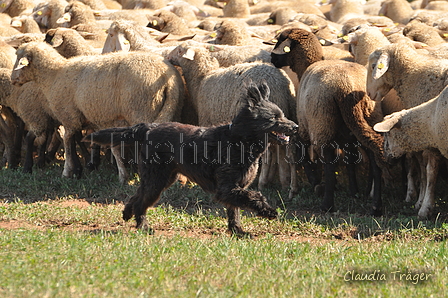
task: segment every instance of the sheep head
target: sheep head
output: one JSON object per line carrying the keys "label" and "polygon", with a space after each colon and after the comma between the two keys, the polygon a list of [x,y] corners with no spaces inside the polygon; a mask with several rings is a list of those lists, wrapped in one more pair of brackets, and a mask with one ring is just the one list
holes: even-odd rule
{"label": "sheep head", "polygon": [[308,66],[317,61],[323,60],[323,54],[322,47],[317,37],[312,33],[303,29],[293,28],[294,29],[289,29],[282,32],[277,39],[278,40],[271,54],[271,62],[278,68],[289,66],[298,75],[299,81],[303,74],[308,67]]}
{"label": "sheep head", "polygon": [[411,140],[414,138],[409,138],[405,135],[406,130],[401,129],[403,124],[402,118],[407,112],[407,110],[402,110],[402,111],[394,113],[385,117],[383,121],[374,125],[374,130],[378,132],[383,133],[384,137],[384,152],[388,160],[394,158],[398,158],[406,153],[402,148],[407,147],[404,143],[406,139]]}
{"label": "sheep head", "polygon": [[112,23],[110,27],[107,31],[108,34],[105,42],[103,47],[102,54],[107,53],[121,51],[129,52],[131,47],[130,43],[126,36],[126,32],[118,27],[116,23]]}
{"label": "sheep head", "polygon": [[54,69],[62,65],[64,58],[54,49],[48,44],[44,42],[32,42],[21,45],[16,52],[17,56],[13,71],[11,75],[12,84],[21,86],[27,82],[35,80],[44,69]]}
{"label": "sheep head", "polygon": [[374,51],[369,57],[368,71],[367,78],[367,91],[370,98],[376,101],[380,101],[393,87],[390,75],[387,74],[390,64],[390,56],[387,50],[387,46]]}
{"label": "sheep head", "polygon": [[30,63],[32,59],[29,56],[25,55],[21,57],[18,56],[15,64],[14,69],[11,75],[11,79],[13,84],[16,85],[21,86],[27,82],[31,80],[27,75],[27,72],[22,69],[27,68],[29,68]]}

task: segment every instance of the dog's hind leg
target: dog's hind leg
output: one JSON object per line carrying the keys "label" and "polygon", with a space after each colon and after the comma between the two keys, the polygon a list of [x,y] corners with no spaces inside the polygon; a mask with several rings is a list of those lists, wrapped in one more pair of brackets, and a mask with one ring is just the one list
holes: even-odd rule
{"label": "dog's hind leg", "polygon": [[136,228],[138,229],[152,231],[146,219],[146,212],[148,208],[155,205],[158,201],[162,192],[174,183],[177,179],[177,173],[168,165],[164,165],[161,167],[152,167],[148,172],[143,174],[141,178],[141,184],[136,195],[132,197],[130,201],[126,205],[122,215],[124,219],[130,219],[134,214],[136,222]]}
{"label": "dog's hind leg", "polygon": [[243,231],[241,224],[240,208],[230,207],[231,206],[227,207],[228,225],[228,229],[232,234],[237,236],[238,237],[250,237],[250,234]]}

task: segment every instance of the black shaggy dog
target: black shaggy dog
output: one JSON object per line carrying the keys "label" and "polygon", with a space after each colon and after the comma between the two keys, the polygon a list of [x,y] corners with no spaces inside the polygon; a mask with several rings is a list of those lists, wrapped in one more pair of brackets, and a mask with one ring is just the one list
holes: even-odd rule
{"label": "black shaggy dog", "polygon": [[257,175],[259,159],[267,149],[269,143],[287,144],[290,135],[296,131],[297,125],[286,118],[278,106],[268,100],[270,91],[265,82],[257,86],[250,83],[247,87],[247,96],[243,99],[244,105],[230,124],[207,128],[178,123],[140,124],[130,127],[105,129],[87,136],[85,140],[104,145],[132,144],[137,141],[141,146],[139,161],[139,171],[141,183],[136,194],[127,203],[123,212],[123,219],[127,221],[135,216],[138,229],[149,229],[145,212],[158,201],[161,193],[175,182],[179,173],[201,186],[205,191],[214,194],[215,199],[227,206],[228,227],[231,232],[238,235],[244,235],[240,221],[240,208],[254,210],[259,216],[271,219],[277,218],[277,211],[268,204],[265,197],[258,191],[246,190]]}

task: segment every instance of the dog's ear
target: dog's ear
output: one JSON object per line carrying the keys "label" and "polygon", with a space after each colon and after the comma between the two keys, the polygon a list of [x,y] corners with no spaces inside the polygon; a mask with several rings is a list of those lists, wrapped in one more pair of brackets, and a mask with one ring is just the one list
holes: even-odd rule
{"label": "dog's ear", "polygon": [[250,83],[247,87],[247,95],[246,100],[250,107],[254,106],[258,104],[263,100],[268,100],[270,93],[270,89],[266,82],[266,81],[263,80],[258,86],[251,82]]}

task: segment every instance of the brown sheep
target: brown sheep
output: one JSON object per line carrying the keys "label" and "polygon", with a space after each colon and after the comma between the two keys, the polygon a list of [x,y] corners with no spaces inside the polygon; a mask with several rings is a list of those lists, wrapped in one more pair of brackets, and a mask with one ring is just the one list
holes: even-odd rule
{"label": "brown sheep", "polygon": [[[367,73],[366,68],[356,63],[336,60],[323,61],[323,54],[321,45],[316,35],[301,29],[290,29],[282,32],[272,53],[272,62],[277,67],[289,66],[298,76],[301,85],[297,94],[297,119],[299,126],[299,135],[306,142],[311,144],[313,148],[317,148],[324,163],[325,173],[325,193],[321,208],[325,211],[334,211],[335,163],[339,157],[335,155],[335,148],[342,148],[347,154],[343,160],[349,167],[349,174],[352,196],[357,192],[356,179],[353,168],[355,163],[361,160],[356,160],[358,142],[370,149],[375,154],[376,160],[382,161],[383,155],[383,138],[372,129],[372,125],[381,120],[380,105],[371,100],[367,95],[365,82]],[[373,214],[377,215],[381,214],[381,176],[380,169],[374,165],[375,179],[374,184],[375,188]]]}

